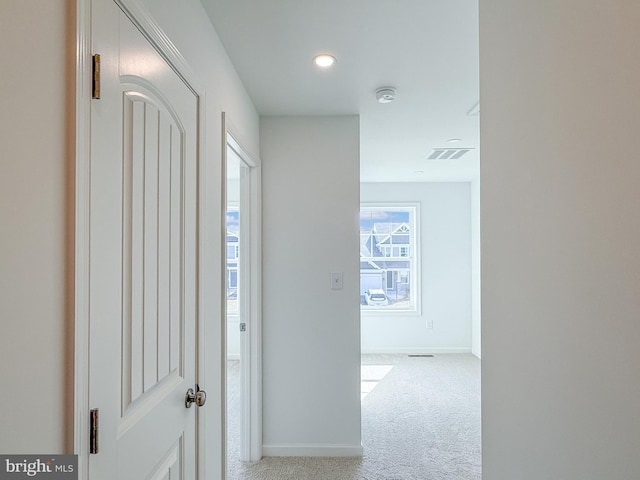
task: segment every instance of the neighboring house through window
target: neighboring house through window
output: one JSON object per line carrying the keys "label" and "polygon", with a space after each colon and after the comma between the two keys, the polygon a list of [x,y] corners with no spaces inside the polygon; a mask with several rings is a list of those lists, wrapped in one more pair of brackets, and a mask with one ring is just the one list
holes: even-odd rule
{"label": "neighboring house through window", "polygon": [[237,301],[238,289],[238,272],[239,250],[239,210],[230,208],[227,212],[226,219],[226,253],[227,251],[226,269],[227,313],[233,315],[238,313]]}
{"label": "neighboring house through window", "polygon": [[417,285],[418,274],[417,255],[417,204],[362,204],[360,212],[360,265],[361,305],[363,310],[381,310],[416,311],[418,290]]}

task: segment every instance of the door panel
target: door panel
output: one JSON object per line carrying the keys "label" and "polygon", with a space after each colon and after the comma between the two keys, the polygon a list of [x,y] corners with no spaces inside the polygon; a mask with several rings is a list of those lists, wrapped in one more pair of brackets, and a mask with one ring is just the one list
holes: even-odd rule
{"label": "door panel", "polygon": [[102,98],[92,102],[90,322],[90,404],[100,410],[100,452],[90,457],[89,472],[91,480],[112,479],[196,479],[196,407],[185,408],[185,392],[196,384],[197,272],[197,226],[198,98],[112,0],[94,0],[93,33],[94,49],[102,55]]}
{"label": "door panel", "polygon": [[183,133],[165,110],[153,104],[153,99],[129,86],[124,93],[123,118],[124,147],[123,166],[124,187],[123,194],[123,334],[122,339],[123,367],[122,372],[123,412],[142,395],[176,376],[183,376],[180,359],[185,355],[180,333],[185,326],[181,312],[181,241],[183,234],[180,215],[183,209],[181,172],[183,168],[182,147]]}
{"label": "door panel", "polygon": [[184,478],[181,467],[182,459],[182,453],[181,442],[176,443],[178,444],[173,445],[169,451],[161,460],[157,467],[148,478],[151,480],[181,480]]}

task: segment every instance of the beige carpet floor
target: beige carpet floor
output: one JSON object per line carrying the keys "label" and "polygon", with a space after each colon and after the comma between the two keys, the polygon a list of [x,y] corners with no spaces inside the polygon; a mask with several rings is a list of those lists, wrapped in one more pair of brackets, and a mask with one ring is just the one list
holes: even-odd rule
{"label": "beige carpet floor", "polygon": [[363,355],[362,441],[365,455],[361,458],[288,458],[280,457],[266,458],[254,463],[239,461],[238,375],[239,367],[237,362],[229,362],[228,480],[481,480],[480,407],[480,362],[475,356],[464,354],[446,354],[428,358],[403,355]]}

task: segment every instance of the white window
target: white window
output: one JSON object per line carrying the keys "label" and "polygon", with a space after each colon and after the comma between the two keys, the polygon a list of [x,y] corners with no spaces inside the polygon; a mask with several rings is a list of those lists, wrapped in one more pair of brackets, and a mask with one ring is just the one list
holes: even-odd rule
{"label": "white window", "polygon": [[360,212],[360,251],[361,307],[363,311],[393,311],[416,312],[418,308],[418,254],[417,231],[418,204],[362,204]]}

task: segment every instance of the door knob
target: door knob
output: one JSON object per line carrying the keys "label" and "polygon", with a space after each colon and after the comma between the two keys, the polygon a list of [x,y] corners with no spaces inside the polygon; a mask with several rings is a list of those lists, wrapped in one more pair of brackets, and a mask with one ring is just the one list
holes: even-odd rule
{"label": "door knob", "polygon": [[185,395],[185,407],[189,409],[194,402],[198,407],[202,407],[206,402],[206,391],[200,389],[199,385],[196,383],[196,390],[194,393],[194,389],[190,388],[187,391]]}

